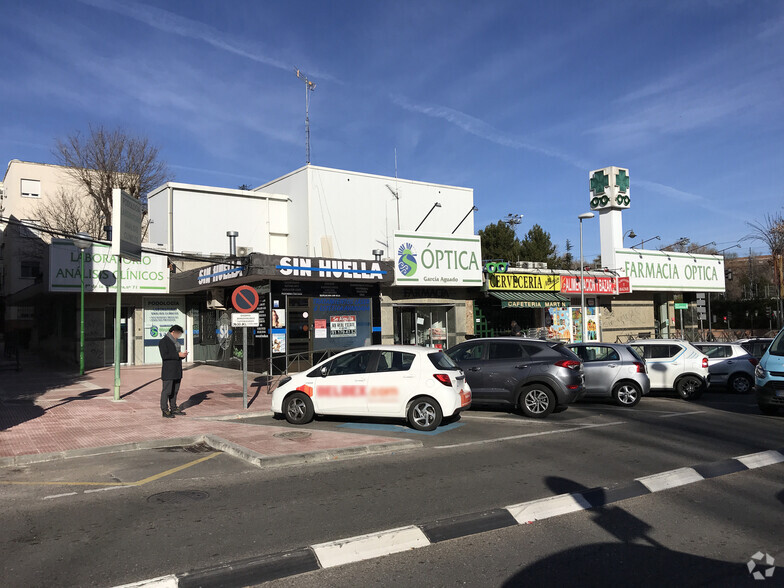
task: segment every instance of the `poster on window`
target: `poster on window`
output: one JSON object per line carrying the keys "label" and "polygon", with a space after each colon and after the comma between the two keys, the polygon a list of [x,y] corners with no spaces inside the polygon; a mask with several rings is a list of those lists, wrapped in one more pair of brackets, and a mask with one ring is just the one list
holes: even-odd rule
{"label": "poster on window", "polygon": [[275,354],[286,354],[286,336],[285,332],[282,333],[272,333],[271,337],[272,353]]}
{"label": "poster on window", "polygon": [[548,338],[552,339],[556,339],[567,342],[572,342],[571,331],[571,313],[570,308],[548,307],[547,310],[549,316],[548,325]]}
{"label": "poster on window", "polygon": [[357,333],[357,322],[356,315],[339,315],[337,316],[330,316],[330,337],[356,337]]}
{"label": "poster on window", "polygon": [[316,339],[327,339],[327,319],[314,319],[314,335]]}

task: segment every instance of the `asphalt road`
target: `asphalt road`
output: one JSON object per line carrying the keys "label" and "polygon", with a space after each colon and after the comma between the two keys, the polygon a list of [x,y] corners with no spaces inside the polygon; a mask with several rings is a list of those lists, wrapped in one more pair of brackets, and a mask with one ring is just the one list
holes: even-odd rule
{"label": "asphalt road", "polygon": [[[675,468],[784,447],[784,418],[759,415],[752,397],[711,393],[695,404],[662,397],[645,398],[635,409],[625,409],[601,402],[580,403],[541,422],[487,409],[471,411],[437,435],[423,435],[401,427],[395,434],[423,441],[425,448],[402,453],[263,471],[223,454],[180,451],[142,451],[0,469],[0,482],[23,482],[3,485],[0,503],[2,564],[2,586],[108,586],[184,571],[386,529],[496,508],[584,488],[609,486]],[[784,509],[781,498],[766,499],[782,490],[782,466],[770,466],[758,472],[744,472],[627,502],[643,510],[632,513],[658,533],[656,542],[680,553],[699,554],[699,549],[672,546],[672,536],[685,543],[691,531],[727,545],[726,551],[711,558],[735,562],[747,557],[748,545],[781,551],[783,532],[775,531],[780,543],[769,540],[773,528],[784,529]],[[507,536],[518,542],[516,563],[487,582],[476,582],[481,576],[466,575],[467,585],[501,585],[525,567],[554,558],[584,557],[590,563],[592,546],[617,555],[617,538],[564,528],[569,541],[534,540],[518,533],[540,533],[530,525],[445,543],[409,554],[418,562],[433,549],[435,568],[417,566],[418,585],[455,585],[441,577],[444,568],[465,569],[470,546],[479,548],[488,540],[502,553]],[[268,418],[258,421],[301,432],[314,428],[345,428],[347,421],[327,420],[296,428]],[[754,541],[729,545],[737,533],[724,511],[743,519],[744,530]],[[350,425],[362,433],[390,435],[381,425],[399,426],[395,423],[362,422]],[[676,497],[684,493],[698,497],[701,505],[690,515]],[[564,516],[595,527],[591,513]],[[713,504],[732,477],[732,496]],[[641,539],[641,553],[661,547]],[[391,586],[390,576],[380,575],[377,584]],[[740,510],[747,503],[768,505]],[[387,565],[380,559],[363,565]],[[758,478],[768,480],[764,490]]]}

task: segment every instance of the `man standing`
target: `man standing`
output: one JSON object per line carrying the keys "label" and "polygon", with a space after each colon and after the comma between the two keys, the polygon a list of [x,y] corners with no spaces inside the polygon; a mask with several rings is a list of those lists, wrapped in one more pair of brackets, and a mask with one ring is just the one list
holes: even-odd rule
{"label": "man standing", "polygon": [[522,334],[521,329],[517,322],[513,319],[511,322],[511,334],[514,336],[521,336]]}
{"label": "man standing", "polygon": [[176,324],[170,327],[169,332],[159,341],[159,350],[162,360],[161,381],[162,379],[161,407],[163,418],[172,418],[176,415],[186,415],[176,403],[182,375],[182,360],[187,357],[187,352],[180,351],[180,345],[178,339],[183,335],[183,328]]}

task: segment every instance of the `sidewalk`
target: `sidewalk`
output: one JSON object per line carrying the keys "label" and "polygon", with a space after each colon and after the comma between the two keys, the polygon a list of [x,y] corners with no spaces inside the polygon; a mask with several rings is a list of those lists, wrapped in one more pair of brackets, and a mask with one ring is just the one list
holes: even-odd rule
{"label": "sidewalk", "polygon": [[0,466],[135,449],[189,444],[200,441],[260,466],[277,465],[334,459],[342,455],[383,452],[412,448],[421,445],[412,441],[357,434],[306,429],[310,435],[278,436],[285,431],[279,427],[243,424],[242,417],[271,415],[267,376],[248,373],[248,410],[243,410],[242,371],[203,365],[186,367],[177,401],[188,414],[174,419],[162,419],[160,408],[160,366],[123,367],[121,371],[121,402],[113,401],[114,368],[103,368],[90,371],[83,376],[55,371],[44,364],[25,362],[22,371],[3,371],[0,375]]}

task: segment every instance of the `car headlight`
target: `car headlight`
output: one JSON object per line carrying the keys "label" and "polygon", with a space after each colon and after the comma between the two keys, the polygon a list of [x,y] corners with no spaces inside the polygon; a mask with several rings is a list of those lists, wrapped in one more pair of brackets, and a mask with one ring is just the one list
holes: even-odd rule
{"label": "car headlight", "polygon": [[767,377],[767,373],[765,369],[763,368],[761,364],[758,364],[755,369],[755,377],[761,379],[763,379]]}

